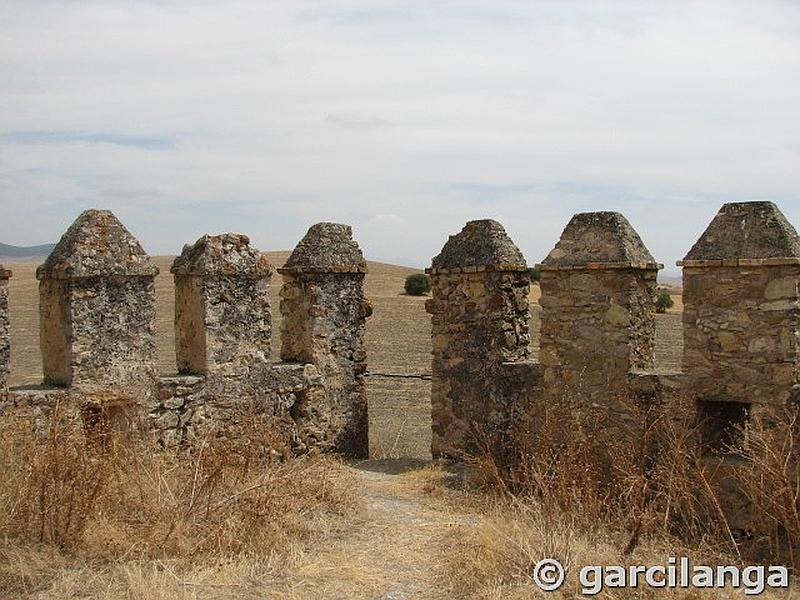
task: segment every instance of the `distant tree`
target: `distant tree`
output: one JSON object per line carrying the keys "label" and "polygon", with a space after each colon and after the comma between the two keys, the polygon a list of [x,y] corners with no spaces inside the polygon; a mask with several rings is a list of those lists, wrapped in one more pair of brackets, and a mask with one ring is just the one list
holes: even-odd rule
{"label": "distant tree", "polygon": [[405,292],[410,295],[420,296],[428,293],[431,289],[431,282],[429,276],[423,273],[417,273],[408,276],[405,281]]}
{"label": "distant tree", "polygon": [[658,293],[656,304],[656,312],[661,314],[666,313],[666,311],[674,306],[674,301],[669,293],[664,291]]}
{"label": "distant tree", "polygon": [[529,269],[530,277],[532,282],[539,282],[541,278],[541,274],[539,269],[534,267]]}

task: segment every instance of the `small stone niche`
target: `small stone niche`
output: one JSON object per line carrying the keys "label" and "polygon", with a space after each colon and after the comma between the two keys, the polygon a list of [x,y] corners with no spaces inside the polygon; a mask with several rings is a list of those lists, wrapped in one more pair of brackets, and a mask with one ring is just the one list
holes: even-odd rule
{"label": "small stone niche", "polygon": [[751,407],[750,403],[730,401],[700,400],[697,404],[697,414],[701,433],[704,452],[708,455],[725,456],[731,456],[737,454],[736,449],[740,447],[744,440],[744,430],[750,421]]}
{"label": "small stone niche", "polygon": [[134,421],[136,412],[132,403],[127,401],[105,401],[101,403],[88,402],[82,409],[82,419],[85,434],[90,441],[104,445],[108,444],[114,438],[123,437],[132,433],[134,429]]}

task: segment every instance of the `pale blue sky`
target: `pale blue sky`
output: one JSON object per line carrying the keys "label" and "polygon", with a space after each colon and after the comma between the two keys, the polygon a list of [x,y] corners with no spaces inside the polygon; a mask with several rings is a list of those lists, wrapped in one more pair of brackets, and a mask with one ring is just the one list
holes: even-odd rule
{"label": "pale blue sky", "polygon": [[532,264],[545,256],[574,211],[620,210],[631,220],[657,259],[670,266],[685,253],[725,200],[774,199],[796,226],[800,226],[800,4],[791,2],[524,2],[335,0],[276,2],[26,2],[0,3],[0,241],[24,245],[54,241],[84,207],[112,208],[152,254],[173,253],[205,232],[243,231],[263,250],[291,248],[311,224],[324,219],[350,223],[368,258],[423,267],[468,218],[493,217],[501,221]]}

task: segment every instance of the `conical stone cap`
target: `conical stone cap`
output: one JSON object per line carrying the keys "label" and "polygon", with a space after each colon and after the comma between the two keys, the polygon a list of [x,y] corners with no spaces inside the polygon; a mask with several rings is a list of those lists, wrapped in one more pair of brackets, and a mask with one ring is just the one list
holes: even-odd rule
{"label": "conical stone cap", "polygon": [[528,269],[524,256],[508,235],[500,223],[490,219],[469,221],[459,233],[450,237],[440,252],[432,261],[432,267],[428,271],[433,273],[481,270],[508,271],[527,271]]}
{"label": "conical stone cap", "polygon": [[367,265],[359,246],[352,238],[352,229],[349,225],[334,223],[322,222],[312,226],[296,247],[283,267],[277,270],[282,273],[313,272],[366,273]]}
{"label": "conical stone cap", "polygon": [[134,277],[146,276],[153,277],[160,271],[151,258],[147,255],[138,241],[109,210],[90,209],[83,212],[69,228],[42,265],[38,267],[36,274],[38,279],[75,279],[93,277],[103,277],[112,275]]}
{"label": "conical stone cap", "polygon": [[602,211],[576,214],[572,217],[554,248],[540,265],[542,269],[559,269],[593,267],[598,268],[635,268],[654,269],[661,268],[644,244],[640,237],[626,218],[618,212]]}
{"label": "conical stone cap", "polygon": [[693,263],[708,262],[710,267],[714,262],[743,260],[748,262],[771,261],[786,259],[790,262],[796,262],[800,255],[800,238],[794,228],[774,203],[766,201],[728,203],[723,206],[702,235],[679,265],[689,266]]}

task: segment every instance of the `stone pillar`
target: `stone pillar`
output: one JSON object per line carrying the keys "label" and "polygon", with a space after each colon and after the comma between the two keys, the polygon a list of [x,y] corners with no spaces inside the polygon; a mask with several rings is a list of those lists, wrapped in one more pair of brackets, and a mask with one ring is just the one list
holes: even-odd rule
{"label": "stone pillar", "polygon": [[800,239],[796,231],[772,202],[726,203],[679,266],[683,266],[684,336],[683,370],[698,404],[699,415],[720,421],[718,434],[724,435],[727,426],[746,420],[751,409],[761,405],[781,406],[789,399],[792,386],[798,384],[800,309],[798,282],[800,278]]}
{"label": "stone pillar", "polygon": [[626,393],[628,371],[654,367],[656,275],[662,265],[657,264],[637,233],[623,215],[612,211],[576,214],[569,222],[556,246],[539,267],[541,275],[541,318],[540,361],[544,367],[558,369],[564,388],[581,399],[610,404],[618,396]]}
{"label": "stone pillar", "polygon": [[[280,308],[282,317],[281,332],[281,359],[314,364],[325,379],[326,393],[335,449],[349,457],[366,458],[369,452],[367,403],[364,376],[366,368],[366,353],[363,340],[366,320],[373,310],[364,295],[363,285],[367,267],[357,243],[353,240],[350,226],[331,223],[319,223],[311,227],[279,271],[283,277]],[[313,407],[318,412],[322,407]]]}
{"label": "stone pillar", "polygon": [[528,356],[529,336],[529,305],[530,275],[523,255],[507,235],[501,224],[492,220],[469,221],[459,234],[451,236],[428,270],[432,280],[432,298],[426,302],[426,309],[432,316],[432,453],[434,457],[458,457],[476,450],[476,436],[490,436],[507,426],[508,412],[498,386],[502,386],[502,366],[504,362],[525,360]]}
{"label": "stone pillar", "polygon": [[271,319],[268,290],[272,269],[266,257],[250,245],[248,237],[242,234],[228,233],[217,236],[204,235],[192,246],[187,245],[171,267],[175,283],[175,332],[177,365],[180,374],[197,375],[239,375],[247,372],[253,363],[264,363],[270,359],[271,337]]}
{"label": "stone pillar", "polygon": [[12,274],[11,270],[6,270],[0,263],[0,398],[2,398],[7,390],[8,378],[10,371],[10,325],[8,295],[8,281]]}
{"label": "stone pillar", "polygon": [[796,231],[772,202],[726,203],[679,266],[683,266],[684,336],[683,369],[691,397],[695,402],[706,461],[711,464],[712,482],[732,530],[747,529],[753,517],[752,510],[734,474],[741,461],[730,450],[744,441],[741,436],[747,423],[758,422],[769,427],[786,417],[782,410],[792,399],[793,387],[798,384],[800,305],[798,286],[800,279],[800,239]]}
{"label": "stone pillar", "polygon": [[36,274],[40,282],[40,338],[45,382],[53,385],[114,390],[140,398],[144,389],[151,390],[155,376],[155,302],[154,279],[159,270],[136,240],[110,211],[91,209],[82,213],[67,231]]}

